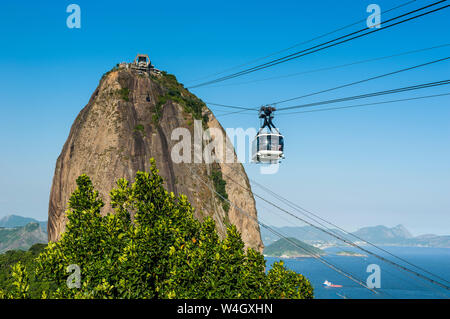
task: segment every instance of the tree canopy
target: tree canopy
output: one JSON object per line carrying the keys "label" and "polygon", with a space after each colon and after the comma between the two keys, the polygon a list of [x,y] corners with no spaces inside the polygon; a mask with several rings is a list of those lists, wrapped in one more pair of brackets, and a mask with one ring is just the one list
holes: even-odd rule
{"label": "tree canopy", "polygon": [[[77,188],[71,196],[66,214],[68,219],[65,231],[58,242],[50,242],[43,252],[36,259],[35,276],[44,282],[51,282],[41,293],[44,298],[276,298],[313,298],[313,288],[305,277],[285,268],[282,262],[275,263],[266,273],[264,255],[250,248],[245,249],[240,233],[234,225],[228,225],[226,237],[222,239],[217,234],[214,221],[209,217],[201,221],[194,218],[194,210],[184,195],[177,197],[165,190],[162,179],[152,158],[150,172],[137,172],[134,183],[130,184],[126,179],[119,179],[116,186],[110,193],[113,212],[102,217],[100,211],[104,204],[89,177],[82,174],[77,180]],[[11,298],[30,298],[27,268],[17,263],[13,270],[14,288],[8,292],[0,292],[0,296]],[[74,280],[76,267],[79,271],[79,286]]]}

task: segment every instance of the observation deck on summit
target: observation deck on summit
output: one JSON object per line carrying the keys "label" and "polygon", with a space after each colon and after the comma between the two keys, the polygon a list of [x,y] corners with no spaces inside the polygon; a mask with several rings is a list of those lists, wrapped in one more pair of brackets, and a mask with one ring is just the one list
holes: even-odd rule
{"label": "observation deck on summit", "polygon": [[148,55],[146,54],[137,54],[133,62],[132,63],[128,63],[124,62],[120,63],[120,66],[128,69],[135,70],[140,74],[144,74],[145,73],[159,75],[161,74],[161,71],[153,66]]}

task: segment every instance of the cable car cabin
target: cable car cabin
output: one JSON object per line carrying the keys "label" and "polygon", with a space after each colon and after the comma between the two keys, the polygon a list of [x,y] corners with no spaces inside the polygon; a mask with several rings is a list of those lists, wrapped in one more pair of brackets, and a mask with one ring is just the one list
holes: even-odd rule
{"label": "cable car cabin", "polygon": [[284,138],[281,134],[272,132],[266,132],[262,133],[258,133],[253,142],[252,161],[258,163],[264,163],[271,164],[278,163],[284,156]]}
{"label": "cable car cabin", "polygon": [[274,125],[272,120],[274,117],[273,113],[276,111],[276,108],[269,105],[260,107],[259,118],[264,121],[261,127],[253,142],[252,161],[258,163],[268,163],[272,164],[277,163],[284,157],[284,137],[280,134],[278,129]]}

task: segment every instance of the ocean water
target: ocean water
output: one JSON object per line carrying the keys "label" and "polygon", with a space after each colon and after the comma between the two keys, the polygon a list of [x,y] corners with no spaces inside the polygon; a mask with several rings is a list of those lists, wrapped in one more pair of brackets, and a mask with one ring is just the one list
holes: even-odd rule
{"label": "ocean water", "polygon": [[[343,298],[356,299],[371,299],[375,298],[388,299],[437,299],[450,298],[450,291],[423,280],[414,275],[399,269],[371,255],[367,257],[343,256],[335,255],[340,251],[351,251],[362,253],[361,251],[347,247],[332,247],[325,250],[327,254],[324,259],[362,281],[366,283],[367,278],[371,273],[366,272],[368,264],[377,264],[380,268],[381,287],[376,290],[378,295],[333,270],[314,258],[282,259],[286,267],[306,276],[314,287],[315,298],[326,299],[339,299]],[[381,247],[384,249],[442,278],[434,278],[450,287],[450,248],[401,247]],[[414,268],[391,256],[372,247],[367,247],[367,249],[409,268]],[[344,286],[341,288],[324,287],[322,283],[326,280]],[[272,263],[281,259],[277,258],[266,257],[267,270],[271,267]],[[417,272],[431,276],[418,269]]]}

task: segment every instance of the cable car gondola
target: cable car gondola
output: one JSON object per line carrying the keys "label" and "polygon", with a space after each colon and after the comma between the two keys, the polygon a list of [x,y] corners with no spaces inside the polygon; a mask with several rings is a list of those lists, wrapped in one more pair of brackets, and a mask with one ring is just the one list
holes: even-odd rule
{"label": "cable car gondola", "polygon": [[273,123],[272,119],[275,118],[273,114],[276,109],[275,107],[267,106],[262,106],[259,112],[259,118],[263,119],[263,123],[256,136],[253,143],[252,161],[256,163],[263,163],[272,164],[277,163],[284,158],[284,137],[280,133]]}

